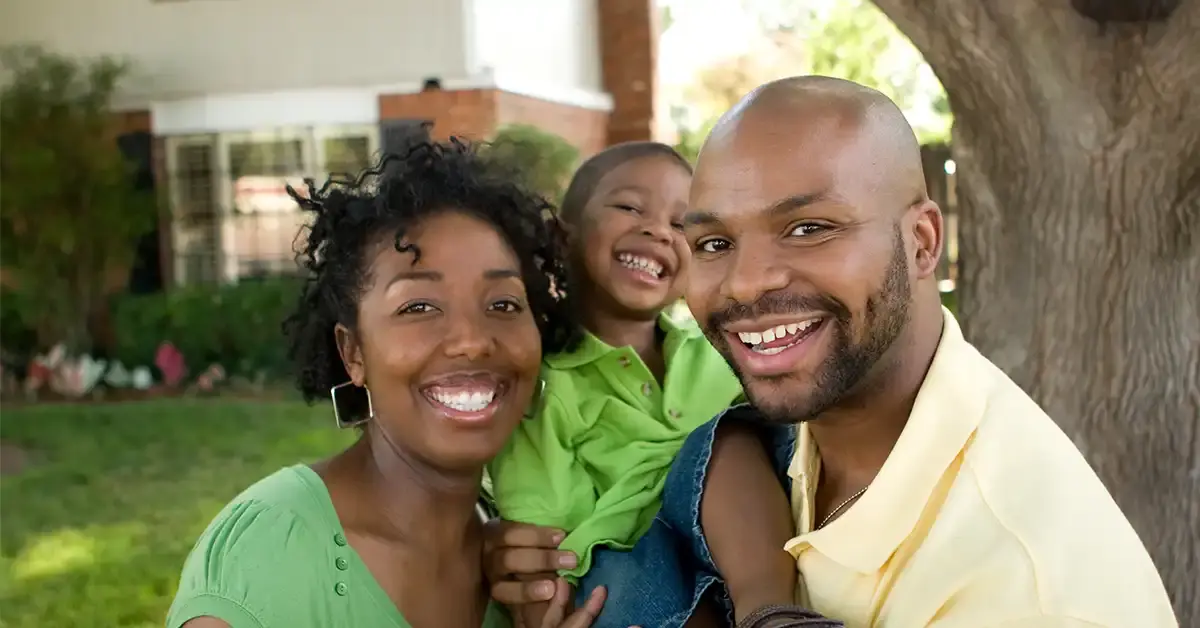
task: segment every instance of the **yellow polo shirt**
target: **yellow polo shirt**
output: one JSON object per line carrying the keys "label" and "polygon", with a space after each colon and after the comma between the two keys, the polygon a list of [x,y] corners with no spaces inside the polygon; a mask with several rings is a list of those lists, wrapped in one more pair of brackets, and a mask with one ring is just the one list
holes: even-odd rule
{"label": "yellow polo shirt", "polygon": [[814,532],[812,505],[820,468],[819,455],[806,427],[800,426],[796,453],[790,468],[798,535],[785,546],[796,559],[801,577],[798,601],[851,627],[910,628],[1062,627],[1161,628],[1178,626],[1162,581],[1139,537],[1073,443],[1023,391],[965,340],[952,315],[946,310],[942,339],[904,430],[870,488],[841,517]]}

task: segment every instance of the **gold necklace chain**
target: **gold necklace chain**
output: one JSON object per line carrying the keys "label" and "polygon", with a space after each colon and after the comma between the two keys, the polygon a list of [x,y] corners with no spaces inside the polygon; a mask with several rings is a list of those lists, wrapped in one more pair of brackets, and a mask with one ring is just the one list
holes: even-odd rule
{"label": "gold necklace chain", "polygon": [[823,528],[827,524],[839,513],[852,502],[862,496],[866,491],[868,487],[865,486],[840,504],[829,513],[814,530],[818,530]]}

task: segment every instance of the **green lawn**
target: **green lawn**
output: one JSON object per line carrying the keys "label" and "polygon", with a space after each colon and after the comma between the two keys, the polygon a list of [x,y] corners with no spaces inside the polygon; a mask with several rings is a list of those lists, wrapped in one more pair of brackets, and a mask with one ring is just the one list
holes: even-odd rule
{"label": "green lawn", "polygon": [[96,628],[161,626],[176,587],[179,570],[192,542],[224,504],[246,486],[281,467],[331,454],[348,443],[353,435],[337,430],[328,406],[307,407],[297,402],[255,402],[216,400],[166,400],[153,402],[100,405],[52,405],[2,410],[0,414],[0,440],[30,453],[36,460],[22,472],[0,479],[0,546],[4,558],[0,574],[0,628]]}

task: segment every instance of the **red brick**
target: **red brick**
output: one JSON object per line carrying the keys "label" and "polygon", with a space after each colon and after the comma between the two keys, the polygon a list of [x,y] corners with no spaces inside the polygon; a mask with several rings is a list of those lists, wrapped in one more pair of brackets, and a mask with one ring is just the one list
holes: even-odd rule
{"label": "red brick", "polygon": [[529,124],[562,137],[576,147],[584,159],[606,147],[609,116],[608,112],[553,102],[527,96],[499,91],[497,118],[499,126],[510,124]]}
{"label": "red brick", "polygon": [[653,0],[596,0],[598,8],[603,81],[605,90],[613,96],[614,106],[610,119],[607,142],[613,144],[628,141],[653,139],[655,111],[657,44],[657,9]]}

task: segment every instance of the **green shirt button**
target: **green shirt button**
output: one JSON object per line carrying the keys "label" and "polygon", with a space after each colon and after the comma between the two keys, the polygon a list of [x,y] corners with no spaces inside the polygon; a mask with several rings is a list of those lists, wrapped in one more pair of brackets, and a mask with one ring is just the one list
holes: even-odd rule
{"label": "green shirt button", "polygon": [[346,538],[340,533],[334,534],[334,542],[339,546],[345,546],[347,543]]}
{"label": "green shirt button", "polygon": [[672,409],[668,411],[669,416],[675,419],[679,419],[681,416],[681,412],[675,409]]}
{"label": "green shirt button", "polygon": [[336,594],[340,596],[346,596],[348,588],[346,584],[342,582],[337,582],[334,588]]}
{"label": "green shirt button", "polygon": [[623,355],[619,357],[618,362],[622,367],[629,367],[632,363],[629,357]]}
{"label": "green shirt button", "polygon": [[645,383],[642,387],[642,393],[646,396],[651,396],[653,391],[652,387],[650,383]]}
{"label": "green shirt button", "polygon": [[335,562],[335,566],[336,566],[338,570],[343,570],[343,571],[348,569],[348,561],[343,557],[338,557]]}

